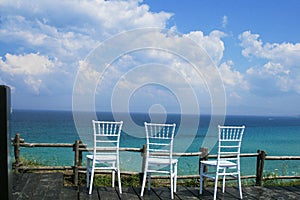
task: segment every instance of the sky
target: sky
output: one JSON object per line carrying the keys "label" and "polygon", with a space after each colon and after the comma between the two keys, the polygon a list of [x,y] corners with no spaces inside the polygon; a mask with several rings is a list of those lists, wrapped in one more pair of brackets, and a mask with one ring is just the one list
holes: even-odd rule
{"label": "sky", "polygon": [[[162,1],[152,0],[130,0],[126,1],[114,0],[32,0],[28,1],[14,0],[0,0],[0,83],[11,87],[12,109],[71,110],[84,103],[99,111],[129,111],[146,112],[150,110],[157,111],[210,114],[219,109],[227,114],[238,115],[280,115],[299,116],[300,112],[300,28],[300,3],[296,0],[267,0],[263,1],[255,0],[236,1],[232,0],[166,0]],[[96,56],[97,68],[91,68],[89,64]],[[112,55],[116,56],[108,62],[103,62]],[[155,28],[163,31],[157,33],[152,28]],[[189,46],[190,39],[194,44]],[[105,72],[101,73],[102,68]]]}

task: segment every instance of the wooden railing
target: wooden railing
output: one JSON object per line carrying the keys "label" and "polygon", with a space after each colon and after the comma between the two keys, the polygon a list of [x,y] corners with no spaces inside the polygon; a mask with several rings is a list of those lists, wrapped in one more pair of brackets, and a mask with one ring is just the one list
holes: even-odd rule
{"label": "wooden railing", "polygon": [[[87,145],[82,143],[80,140],[76,140],[74,144],[68,143],[26,143],[24,139],[21,138],[19,132],[12,140],[12,144],[14,148],[14,154],[15,160],[13,164],[13,169],[19,172],[25,171],[42,170],[72,170],[74,179],[73,180],[75,185],[78,185],[78,181],[79,173],[85,173],[86,167],[82,165],[82,158],[83,152],[90,151],[93,149],[91,148],[87,148]],[[20,147],[43,147],[68,148],[72,148],[74,152],[74,165],[70,166],[24,166],[21,161],[20,151]],[[248,153],[239,155],[241,158],[246,157],[256,157],[256,175],[248,175],[240,177],[243,179],[256,179],[256,185],[261,186],[263,181],[263,180],[274,179],[300,179],[300,175],[288,176],[284,176],[264,177],[264,166],[266,160],[300,160],[300,156],[267,156],[265,151],[258,150],[257,153]],[[199,152],[177,153],[173,153],[173,156],[195,156],[199,157],[199,160],[207,160],[211,158],[216,158],[218,155],[208,155],[208,148],[200,148]],[[120,148],[120,151],[125,151],[141,153],[141,156],[143,156],[143,163],[144,161],[144,154],[146,151],[146,144],[141,148]],[[192,178],[199,178],[199,174],[195,175],[184,175],[178,176],[179,179]],[[120,173],[130,175],[134,174],[137,175],[142,173],[139,172],[123,171]],[[166,178],[164,177],[156,177],[159,178]]]}

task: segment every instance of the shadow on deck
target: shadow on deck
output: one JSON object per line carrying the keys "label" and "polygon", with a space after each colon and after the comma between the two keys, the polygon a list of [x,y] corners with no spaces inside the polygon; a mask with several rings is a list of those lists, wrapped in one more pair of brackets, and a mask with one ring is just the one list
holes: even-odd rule
{"label": "shadow on deck", "polygon": [[[36,200],[75,200],[73,199],[83,200],[110,199],[108,200],[117,199],[127,199],[125,200],[142,199],[148,200],[157,199],[170,199],[170,192],[168,187],[152,188],[149,193],[146,189],[143,197],[139,197],[140,188],[132,187],[123,187],[123,193],[120,195],[117,188],[105,187],[94,187],[92,195],[88,195],[86,187],[63,186],[63,173],[25,173],[23,174],[13,174],[13,200],[23,200],[27,199]],[[243,187],[243,199],[300,199],[300,186],[274,187],[269,187],[249,186],[247,187]],[[177,192],[173,199],[182,199],[186,200],[193,199],[213,199],[213,188],[209,187],[205,189],[203,195],[199,195],[199,188],[195,187],[183,187],[181,186],[177,188]],[[220,190],[217,197],[219,199],[239,199],[238,189],[234,187],[229,187],[223,195]]]}

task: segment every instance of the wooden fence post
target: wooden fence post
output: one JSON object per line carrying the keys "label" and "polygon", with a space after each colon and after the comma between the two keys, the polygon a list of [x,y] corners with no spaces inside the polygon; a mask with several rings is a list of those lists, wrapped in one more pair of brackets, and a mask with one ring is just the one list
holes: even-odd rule
{"label": "wooden fence post", "polygon": [[[201,155],[199,157],[199,163],[198,170],[200,175],[200,161],[204,160],[208,160],[208,153],[209,155],[208,150],[208,148],[204,147],[201,147],[200,149]],[[203,185],[204,187],[206,183],[206,179],[204,177],[203,181]],[[207,172],[207,168],[206,165],[204,168],[204,172]]]}
{"label": "wooden fence post", "polygon": [[[79,151],[79,148],[78,150],[79,152],[77,153],[79,153],[78,160],[78,166],[82,166],[82,151]],[[78,147],[83,147],[83,144],[81,140],[79,142],[80,146]]]}
{"label": "wooden fence post", "polygon": [[266,154],[266,152],[264,151],[261,152],[261,156],[260,171],[260,177],[261,175],[260,184],[261,187],[262,183],[262,182],[264,174],[263,171],[264,173],[264,166]]}
{"label": "wooden fence post", "polygon": [[256,175],[256,185],[258,186],[262,186],[263,175],[264,165],[266,154],[266,153],[267,152],[258,150],[257,152],[258,154],[257,158]]}
{"label": "wooden fence post", "polygon": [[259,184],[260,176],[259,172],[260,174],[260,157],[261,151],[259,150],[257,150],[258,156],[257,154],[256,167],[256,186],[260,185]]}
{"label": "wooden fence post", "polygon": [[18,169],[21,164],[20,155],[20,135],[18,132],[15,136],[15,137],[13,141],[14,151],[15,161],[13,165],[16,171],[19,172],[19,169]]}
{"label": "wooden fence post", "polygon": [[78,175],[79,159],[79,142],[80,144],[79,140],[76,140],[73,148],[74,152],[74,167],[73,171],[74,175],[74,183],[76,187],[78,184]]}

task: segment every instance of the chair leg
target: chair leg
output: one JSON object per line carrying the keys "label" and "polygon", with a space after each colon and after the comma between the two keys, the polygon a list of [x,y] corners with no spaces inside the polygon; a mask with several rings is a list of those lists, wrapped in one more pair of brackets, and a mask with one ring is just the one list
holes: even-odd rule
{"label": "chair leg", "polygon": [[114,189],[115,185],[115,170],[112,170],[112,186]]}
{"label": "chair leg", "polygon": [[92,194],[93,181],[94,177],[94,163],[92,168],[90,181],[89,190],[89,194]]}
{"label": "chair leg", "polygon": [[202,194],[203,184],[203,171],[204,167],[202,163],[200,165],[200,181],[199,179],[200,183],[199,194]]}
{"label": "chair leg", "polygon": [[174,189],[173,180],[172,173],[170,173],[170,185],[171,189],[170,187],[171,191],[171,199],[174,199]]}
{"label": "chair leg", "polygon": [[147,173],[148,172],[144,171],[143,179],[141,191],[141,196],[143,196],[145,184],[146,184],[146,179]]}
{"label": "chair leg", "polygon": [[174,167],[175,174],[174,175],[174,191],[176,194],[177,190],[177,162]]}
{"label": "chair leg", "polygon": [[119,168],[117,174],[118,172],[118,183],[119,189],[119,193],[122,194],[121,180],[120,172]]}
{"label": "chair leg", "polygon": [[216,174],[215,179],[214,192],[214,198],[212,199],[216,200],[217,191],[218,179],[218,168]]}
{"label": "chair leg", "polygon": [[225,186],[226,182],[225,184],[226,178],[226,174],[225,176],[226,170],[226,168],[223,169],[223,175],[224,173],[223,178],[222,189],[222,193],[226,192],[225,191]]}
{"label": "chair leg", "polygon": [[112,165],[114,169],[112,171],[112,186],[114,189],[115,185],[115,162],[113,162]]}
{"label": "chair leg", "polygon": [[238,179],[238,185],[240,197],[241,200],[243,198],[242,194],[242,190],[241,183],[240,172],[237,177]]}

